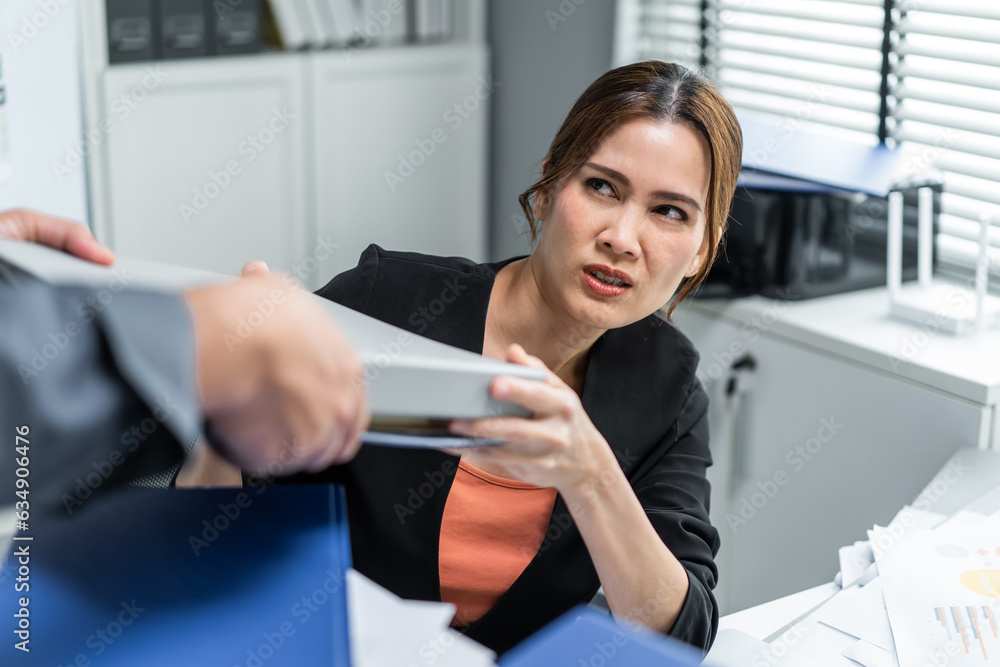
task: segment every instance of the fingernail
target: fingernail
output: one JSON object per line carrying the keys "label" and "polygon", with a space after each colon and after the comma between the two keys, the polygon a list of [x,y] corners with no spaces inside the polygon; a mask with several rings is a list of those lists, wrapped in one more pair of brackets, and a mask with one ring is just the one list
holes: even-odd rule
{"label": "fingernail", "polygon": [[468,426],[467,422],[455,420],[450,423],[449,430],[453,433],[462,435],[468,433]]}

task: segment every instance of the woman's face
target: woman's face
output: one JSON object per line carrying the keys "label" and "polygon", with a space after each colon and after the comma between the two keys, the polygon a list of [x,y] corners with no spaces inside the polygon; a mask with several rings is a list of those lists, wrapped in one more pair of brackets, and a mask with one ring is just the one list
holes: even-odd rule
{"label": "woman's face", "polygon": [[690,126],[645,118],[627,120],[607,136],[584,165],[558,183],[550,194],[536,197],[535,212],[544,225],[534,259],[534,271],[545,302],[578,322],[606,330],[626,326],[649,315],[668,303],[683,277],[696,274],[708,250],[705,239],[706,209],[710,177],[710,155],[707,141]]}

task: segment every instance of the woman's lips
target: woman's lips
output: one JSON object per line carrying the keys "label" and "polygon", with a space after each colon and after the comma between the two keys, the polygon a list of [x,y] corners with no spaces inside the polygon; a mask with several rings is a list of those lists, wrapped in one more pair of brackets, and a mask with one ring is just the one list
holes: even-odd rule
{"label": "woman's lips", "polygon": [[[628,274],[603,265],[587,265],[582,271],[584,281],[592,292],[600,296],[610,297],[622,295],[632,287],[632,279]],[[599,278],[598,275],[602,276],[604,279]],[[609,278],[611,282],[606,282]]]}

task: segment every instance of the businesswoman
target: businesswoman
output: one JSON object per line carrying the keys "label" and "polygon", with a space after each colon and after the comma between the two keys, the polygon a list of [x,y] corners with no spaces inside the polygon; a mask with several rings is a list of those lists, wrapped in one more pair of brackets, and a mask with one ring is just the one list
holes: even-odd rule
{"label": "businesswoman", "polygon": [[[519,197],[538,246],[530,256],[487,264],[368,247],[357,267],[334,278],[319,294],[387,322],[464,349],[545,370],[545,384],[500,376],[490,385],[494,397],[527,407],[532,418],[495,418],[451,423],[453,433],[505,439],[504,446],[451,453],[365,446],[352,462],[297,481],[333,481],[346,485],[356,569],[403,597],[455,602],[454,626],[501,653],[574,605],[588,601],[602,584],[612,612],[706,649],[714,638],[719,613],[711,591],[718,575],[713,561],[720,539],[709,521],[707,398],[695,377],[697,354],[690,342],[663,318],[706,277],[723,233],[740,166],[742,136],[735,114],[710,83],[679,66],[648,61],[612,70],[593,83],[574,104],[544,159],[540,179]],[[427,311],[444,290],[451,290],[452,303]]]}

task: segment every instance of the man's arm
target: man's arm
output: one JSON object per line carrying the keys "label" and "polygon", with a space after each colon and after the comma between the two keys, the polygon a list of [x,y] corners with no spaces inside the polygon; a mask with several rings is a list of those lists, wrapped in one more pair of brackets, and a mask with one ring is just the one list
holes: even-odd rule
{"label": "man's arm", "polygon": [[[228,284],[191,290],[185,294],[186,314],[157,306],[166,297],[126,292],[116,295],[111,304],[89,305],[85,291],[59,301],[54,291],[41,298],[57,301],[41,321],[10,320],[46,351],[45,328],[71,326],[76,338],[79,327],[93,323],[99,329],[101,350],[111,358],[98,358],[95,339],[73,348],[86,351],[77,362],[81,370],[113,361],[122,379],[152,410],[167,385],[203,406],[212,430],[213,444],[231,461],[253,472],[280,474],[318,470],[354,457],[369,419],[360,366],[350,346],[329,317],[292,280],[265,274]],[[101,264],[113,261],[113,253],[96,243],[89,231],[81,225],[26,210],[0,212],[0,236],[49,245]],[[187,443],[194,439],[197,407],[171,414],[177,440]],[[248,337],[239,333],[237,323],[259,310],[261,303],[267,303],[269,313]],[[13,293],[5,297],[13,302],[4,310],[30,320],[35,314],[28,303]],[[19,364],[26,378],[32,378],[32,368]]]}
{"label": "man's arm", "polygon": [[[190,319],[182,299],[153,294],[121,293],[95,318],[94,295],[90,290],[54,287],[28,279],[15,286],[0,285],[0,395],[0,443],[6,443],[0,465],[4,473],[0,491],[0,505],[14,502],[14,443],[27,441],[27,471],[32,507],[61,507],[72,514],[94,493],[135,481],[165,486],[184,455],[184,446],[196,436],[202,418],[195,383]],[[109,342],[115,337],[138,340],[138,346],[116,357]],[[158,341],[165,343],[154,358],[142,359],[143,349],[153,350]],[[160,369],[134,383],[129,376],[156,368]],[[115,316],[135,322],[135,327],[116,327]],[[141,317],[125,318],[127,311]]]}

